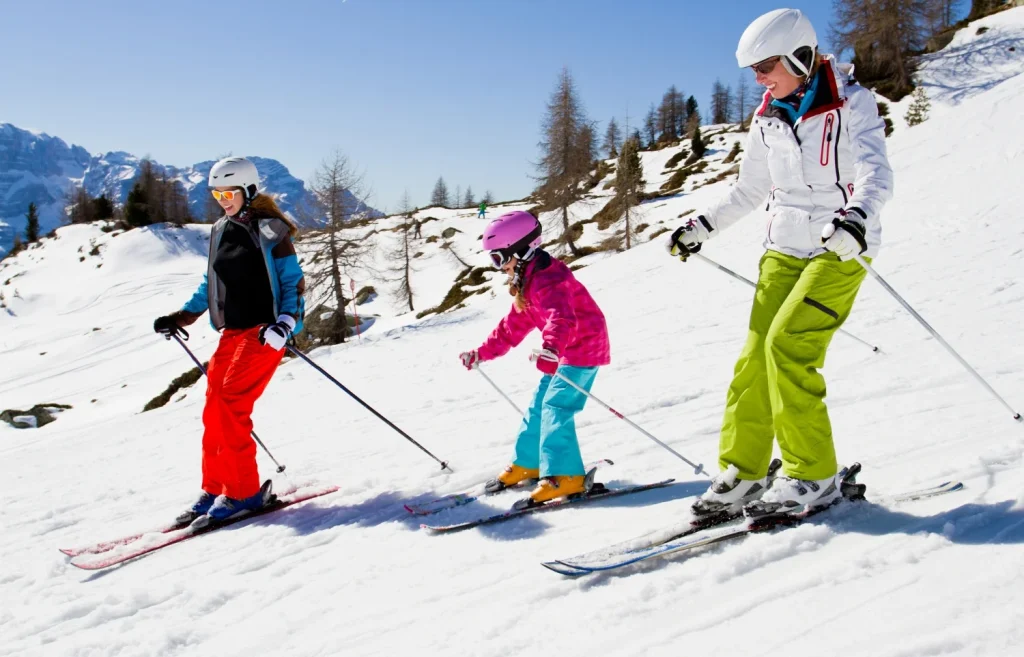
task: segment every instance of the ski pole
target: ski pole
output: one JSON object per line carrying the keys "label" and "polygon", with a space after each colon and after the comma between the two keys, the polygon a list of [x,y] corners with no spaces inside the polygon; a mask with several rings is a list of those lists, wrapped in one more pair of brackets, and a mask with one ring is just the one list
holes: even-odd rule
{"label": "ski pole", "polygon": [[448,465],[448,461],[442,461],[410,436],[356,395],[336,379],[310,359],[305,353],[290,345],[285,346],[290,352],[299,357],[336,385],[347,394],[407,440],[413,444],[440,464],[442,470],[447,470],[450,472],[454,472]]}
{"label": "ski pole", "polygon": [[901,297],[860,255],[854,255],[857,262],[873,277],[944,347],[976,380],[1012,414],[1014,420],[1021,421],[1022,416],[1011,407],[978,372],[967,363],[928,322],[910,306],[908,302]]}
{"label": "ski pole", "polygon": [[[556,370],[555,375],[565,382],[590,399],[597,403],[659,445],[695,469],[695,474],[703,474],[710,477],[710,474],[704,469],[703,464],[695,464],[647,431],[632,421],[627,417],[604,402]],[[536,360],[541,358],[540,352],[535,350],[531,356],[531,360]]]}
{"label": "ski pole", "polygon": [[[205,377],[207,374],[206,370],[201,363],[177,334],[172,335],[168,335],[167,339],[173,338],[178,342],[193,361]],[[277,473],[284,473],[286,466],[281,464],[274,458],[272,454],[253,430],[251,434],[254,439],[266,453],[268,457],[272,460],[277,467]],[[179,331],[185,336],[185,341],[190,337],[184,329],[179,327]]]}
{"label": "ski pole", "polygon": [[495,384],[493,380],[484,373],[482,369],[481,370],[478,364],[475,368],[485,379],[516,411],[522,417],[524,414],[510,397],[509,397]]}
{"label": "ski pole", "polygon": [[[706,257],[699,253],[691,253],[690,257],[694,256],[706,263],[715,267],[721,271],[742,282],[756,289],[756,283]],[[855,340],[868,347],[874,352],[878,352],[879,348],[841,328],[837,331]]]}

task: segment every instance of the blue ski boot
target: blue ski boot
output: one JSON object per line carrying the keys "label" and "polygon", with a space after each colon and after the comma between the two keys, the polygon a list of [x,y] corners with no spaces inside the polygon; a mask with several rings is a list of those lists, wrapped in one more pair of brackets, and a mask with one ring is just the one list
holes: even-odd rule
{"label": "blue ski boot", "polygon": [[222,495],[217,497],[205,516],[198,518],[192,523],[192,527],[200,527],[209,524],[217,524],[222,523],[240,514],[247,514],[259,509],[275,500],[272,491],[272,481],[268,479],[263,484],[259,491],[252,496],[242,499],[235,499]]}
{"label": "blue ski boot", "polygon": [[190,508],[178,515],[175,522],[180,525],[187,525],[194,521],[195,519],[208,513],[215,501],[217,496],[204,490],[199,497]]}

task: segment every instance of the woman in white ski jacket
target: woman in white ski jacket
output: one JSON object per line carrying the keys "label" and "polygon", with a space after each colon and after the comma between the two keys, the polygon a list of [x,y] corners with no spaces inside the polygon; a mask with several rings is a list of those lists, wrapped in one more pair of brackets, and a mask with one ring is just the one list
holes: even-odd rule
{"label": "woman in white ski jacket", "polygon": [[[745,31],[736,50],[739,66],[754,68],[757,81],[767,89],[752,119],[738,180],[724,197],[671,235],[667,249],[682,260],[700,250],[701,244],[760,206],[769,216],[748,336],[729,388],[720,443],[720,473],[693,507],[694,514],[782,513],[831,504],[840,496],[832,431],[824,400],[826,388],[820,369],[832,337],[847,318],[866,273],[853,256],[875,257],[881,241],[880,210],[892,194],[893,180],[885,149],[884,126],[872,94],[852,80],[852,66],[818,54],[815,29],[800,11],[782,8],[759,17]],[[767,481],[774,437],[779,442],[785,476]]]}

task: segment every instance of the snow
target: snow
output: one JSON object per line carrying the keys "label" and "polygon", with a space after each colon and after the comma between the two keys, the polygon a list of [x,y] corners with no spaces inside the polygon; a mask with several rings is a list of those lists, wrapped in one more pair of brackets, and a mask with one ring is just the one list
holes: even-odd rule
{"label": "snow", "polygon": [[[838,508],[800,527],[578,580],[564,580],[538,564],[628,539],[679,518],[708,481],[594,403],[577,418],[585,459],[612,458],[600,478],[611,485],[676,477],[678,486],[547,513],[453,535],[428,536],[401,506],[460,489],[496,472],[509,457],[518,417],[481,376],[462,370],[456,354],[478,345],[510,305],[500,280],[460,310],[418,319],[393,307],[393,298],[369,271],[356,277],[381,293],[358,311],[380,316],[361,340],[312,352],[315,361],[456,470],[450,475],[301,361],[286,360],[255,409],[255,430],[288,470],[275,478],[275,487],[337,483],[342,489],[330,496],[169,548],[123,567],[91,574],[76,570],[55,550],[153,527],[177,513],[198,492],[203,387],[195,385],[158,410],[140,414],[143,405],[192,364],[176,344],[153,336],[152,318],[181,306],[201,279],[209,227],[153,228],[114,235],[96,226],[69,226],[52,239],[0,263],[0,409],[60,401],[74,406],[44,428],[17,430],[0,423],[0,478],[4,483],[0,541],[0,655],[120,656],[125,655],[495,655],[557,653],[608,655],[842,654],[887,657],[926,655],[1016,655],[1023,640],[1021,545],[1024,540],[1024,430],[873,280],[867,279],[846,330],[881,346],[877,354],[853,340],[836,337],[825,370],[839,458],[863,463],[870,503]],[[1023,191],[1024,135],[1019,119],[1024,77],[1018,74],[981,90],[888,140],[897,193],[884,212],[884,245],[875,267],[1018,411],[1024,406],[1024,358],[1019,329],[1024,313]],[[695,462],[714,466],[725,391],[746,331],[750,289],[704,263],[668,258],[657,238],[625,253],[597,258],[577,273],[608,316],[614,361],[598,375],[593,393]],[[754,279],[764,223],[751,216],[701,251],[716,262]],[[485,224],[472,210],[429,209],[423,237],[458,226],[453,243],[467,263],[483,267],[486,258],[472,247]],[[484,370],[519,405],[525,404],[539,377],[527,359],[537,335]],[[442,298],[462,266],[434,247],[417,260],[424,308]],[[651,226],[674,226],[680,215],[722,192],[722,182],[644,205]],[[967,484],[963,492],[912,503],[887,503],[884,496],[951,478]],[[514,493],[446,512],[435,519],[451,522],[508,506]],[[984,20],[1014,39],[1024,34],[1018,8]],[[188,345],[203,360],[212,353],[217,335],[197,322]],[[274,468],[260,452],[261,473],[270,477]]]}

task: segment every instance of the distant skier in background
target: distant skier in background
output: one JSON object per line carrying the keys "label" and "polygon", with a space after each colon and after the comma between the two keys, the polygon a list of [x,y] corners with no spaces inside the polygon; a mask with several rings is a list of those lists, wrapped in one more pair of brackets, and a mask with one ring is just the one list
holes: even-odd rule
{"label": "distant skier in background", "polygon": [[222,332],[219,344],[208,365],[206,402],[203,414],[204,432],[202,444],[202,493],[191,507],[177,518],[179,523],[188,523],[203,515],[218,523],[242,511],[258,509],[270,499],[270,480],[260,486],[250,417],[255,402],[265,389],[282,358],[286,341],[302,327],[305,282],[291,241],[297,229],[268,195],[258,193],[259,177],[255,165],[247,159],[234,157],[218,161],[211,170],[208,185],[226,214],[212,227],[207,271],[197,291],[181,310],[155,319],[154,331],[170,336],[196,321],[208,309],[213,327]]}
{"label": "distant skier in background", "polygon": [[487,206],[486,202],[482,201],[478,207],[478,218],[485,218]]}
{"label": "distant skier in background", "polygon": [[[880,211],[893,192],[893,174],[886,155],[884,125],[871,92],[853,82],[851,66],[818,54],[816,32],[808,19],[798,10],[778,9],[757,18],[743,33],[736,52],[739,67],[751,67],[766,93],[752,120],[737,182],[721,200],[672,233],[666,248],[683,261],[706,241],[767,202],[767,237],[746,340],[729,389],[720,440],[720,473],[692,510],[697,515],[746,512],[748,516],[791,512],[828,505],[840,498],[833,434],[825,402],[826,384],[820,372],[830,340],[849,315],[866,272],[852,257],[877,255],[881,236]],[[769,482],[766,476],[775,437],[779,442],[785,475]]]}
{"label": "distant skier in background", "polygon": [[542,348],[536,365],[543,375],[519,430],[513,462],[487,486],[491,492],[540,477],[540,482],[530,495],[531,502],[540,503],[585,491],[585,470],[575,430],[575,414],[584,408],[587,397],[555,375],[556,371],[585,390],[591,390],[599,366],[610,364],[610,346],[604,315],[586,289],[574,276],[567,266],[541,249],[541,223],[531,214],[520,211],[502,215],[489,224],[483,233],[483,248],[488,251],[494,266],[509,275],[509,293],[515,298],[510,312],[478,349],[460,353],[461,363],[470,371],[480,363],[500,357],[519,344],[534,329],[541,330]]}

